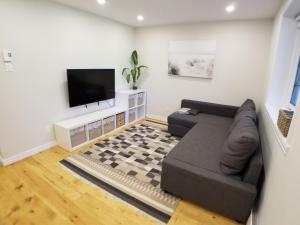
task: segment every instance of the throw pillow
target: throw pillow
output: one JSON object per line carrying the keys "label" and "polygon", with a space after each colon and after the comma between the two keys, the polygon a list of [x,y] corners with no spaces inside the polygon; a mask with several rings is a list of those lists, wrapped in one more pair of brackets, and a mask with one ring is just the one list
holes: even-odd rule
{"label": "throw pillow", "polygon": [[194,116],[200,113],[202,111],[198,109],[190,109],[189,112],[190,115],[194,115]]}
{"label": "throw pillow", "polygon": [[221,171],[225,174],[230,175],[235,175],[241,173],[247,164],[249,159],[257,149],[259,145],[259,136],[258,131],[256,125],[251,118],[245,117],[238,121],[236,125],[233,129],[230,135],[229,135],[222,148],[222,154],[220,164]]}

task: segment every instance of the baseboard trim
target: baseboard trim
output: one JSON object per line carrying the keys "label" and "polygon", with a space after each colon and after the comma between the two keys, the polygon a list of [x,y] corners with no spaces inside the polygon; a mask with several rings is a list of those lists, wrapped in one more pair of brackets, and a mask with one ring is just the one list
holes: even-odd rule
{"label": "baseboard trim", "polygon": [[147,119],[159,121],[166,123],[167,123],[167,117],[159,116],[160,115],[147,114],[146,117]]}
{"label": "baseboard trim", "polygon": [[51,142],[41,145],[25,151],[12,156],[7,158],[0,157],[0,162],[2,165],[3,166],[7,166],[16,162],[22,160],[26,158],[34,155],[41,152],[53,147],[57,145],[56,141],[51,141]]}

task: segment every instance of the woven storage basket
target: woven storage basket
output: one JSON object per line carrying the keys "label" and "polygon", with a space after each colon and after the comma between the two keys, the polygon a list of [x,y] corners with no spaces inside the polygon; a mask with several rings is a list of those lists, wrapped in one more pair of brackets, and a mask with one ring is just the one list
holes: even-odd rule
{"label": "woven storage basket", "polygon": [[285,138],[286,137],[287,137],[289,130],[290,126],[293,116],[293,111],[283,110],[279,110],[279,114],[277,124],[279,129]]}

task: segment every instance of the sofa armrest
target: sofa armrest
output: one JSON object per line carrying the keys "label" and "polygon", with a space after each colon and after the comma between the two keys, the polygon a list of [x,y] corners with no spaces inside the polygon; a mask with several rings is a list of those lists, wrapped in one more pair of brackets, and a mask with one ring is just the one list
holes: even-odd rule
{"label": "sofa armrest", "polygon": [[233,219],[243,222],[247,221],[256,198],[257,191],[255,186],[232,178],[225,175],[222,175],[205,169],[197,167],[167,156],[163,162],[162,169],[161,188],[166,191],[187,200],[198,204],[208,209],[216,212]]}
{"label": "sofa armrest", "polygon": [[203,113],[211,114],[220,116],[229,117],[233,118],[235,115],[239,107],[212,103],[198,101],[183,99],[181,105],[182,108],[188,108],[199,109]]}

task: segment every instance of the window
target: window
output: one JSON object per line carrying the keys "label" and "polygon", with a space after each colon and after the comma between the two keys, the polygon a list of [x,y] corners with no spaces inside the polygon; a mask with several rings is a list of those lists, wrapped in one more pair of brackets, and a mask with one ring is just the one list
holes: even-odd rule
{"label": "window", "polygon": [[296,78],[294,84],[291,98],[290,103],[294,106],[296,106],[298,98],[300,91],[300,61],[299,59],[297,70]]}

